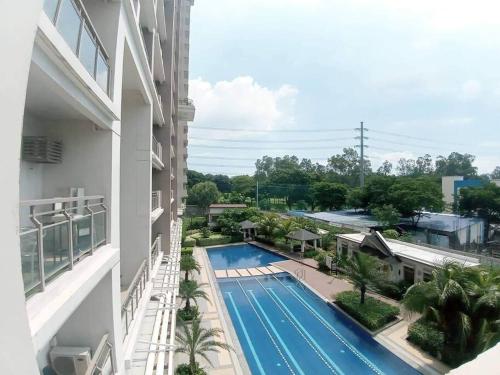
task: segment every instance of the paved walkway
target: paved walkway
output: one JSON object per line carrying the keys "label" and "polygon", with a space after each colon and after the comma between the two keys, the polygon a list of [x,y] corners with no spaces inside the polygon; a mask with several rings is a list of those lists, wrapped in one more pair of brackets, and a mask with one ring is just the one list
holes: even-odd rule
{"label": "paved walkway", "polygon": [[[208,356],[213,365],[212,367],[206,360],[200,358],[200,365],[207,371],[208,375],[245,375],[250,373],[242,369],[238,357],[244,355],[240,351],[238,343],[233,342],[227,322],[224,317],[223,307],[218,297],[214,277],[210,273],[209,261],[204,249],[200,248],[194,248],[193,254],[195,258],[201,265],[201,270],[200,274],[193,273],[194,278],[198,283],[203,284],[202,289],[208,294],[210,302],[208,302],[203,299],[198,299],[198,306],[199,310],[202,315],[202,326],[206,328],[221,328],[225,332],[217,340],[225,342],[235,348],[236,352],[228,352],[221,349],[219,353],[209,351]],[[176,354],[174,362],[178,364],[187,362],[187,357],[183,354]]]}

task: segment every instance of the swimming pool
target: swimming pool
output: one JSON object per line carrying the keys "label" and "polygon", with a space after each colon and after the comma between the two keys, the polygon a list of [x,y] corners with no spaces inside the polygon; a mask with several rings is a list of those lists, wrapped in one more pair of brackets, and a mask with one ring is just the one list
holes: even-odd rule
{"label": "swimming pool", "polygon": [[249,268],[266,266],[273,262],[282,261],[288,259],[279,255],[250,244],[243,244],[241,245],[235,245],[212,248],[207,250],[208,255],[213,269],[216,270],[226,269]]}
{"label": "swimming pool", "polygon": [[253,375],[274,374],[320,375],[327,374],[351,375],[358,374],[394,374],[403,375],[420,373],[375,341],[368,333],[347,318],[333,306],[327,304],[312,292],[286,273],[281,273],[276,275],[249,277],[218,279],[219,284],[224,300],[251,371]]}

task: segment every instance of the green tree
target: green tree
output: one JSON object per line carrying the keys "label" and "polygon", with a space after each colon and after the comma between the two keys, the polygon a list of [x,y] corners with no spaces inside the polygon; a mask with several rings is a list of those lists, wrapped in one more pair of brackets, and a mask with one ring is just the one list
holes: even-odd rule
{"label": "green tree", "polygon": [[372,211],[379,224],[384,228],[391,227],[399,223],[400,216],[397,210],[391,205],[386,205],[374,208]]}
{"label": "green tree", "polygon": [[457,361],[464,362],[474,357],[479,353],[496,344],[500,337],[498,322],[500,315],[500,272],[496,269],[487,269],[479,267],[469,268],[455,262],[445,262],[441,267],[434,269],[432,281],[416,283],[408,289],[402,302],[408,311],[421,313],[424,320],[435,323],[440,331],[445,333],[445,345],[447,353],[444,353],[448,361]]}
{"label": "green tree", "polygon": [[189,281],[189,274],[194,271],[196,271],[200,274],[201,267],[199,263],[196,260],[191,254],[185,254],[181,256],[180,265],[180,270],[185,273],[185,281]]}
{"label": "green tree", "polygon": [[334,209],[339,209],[345,206],[348,189],[346,185],[337,183],[332,183],[324,181],[322,182],[318,182],[313,185],[313,193],[316,201],[320,207],[331,210]]}
{"label": "green tree", "polygon": [[360,291],[360,303],[364,305],[367,288],[378,290],[385,281],[385,275],[380,271],[381,265],[378,259],[372,256],[359,252],[354,254],[351,258],[346,261],[345,265],[348,278],[349,278],[354,285],[354,287]]}
{"label": "green tree", "polygon": [[291,219],[286,219],[288,220],[282,220],[278,225],[275,232],[277,237],[286,239],[286,243],[288,240],[286,237],[286,235],[295,230],[299,228],[298,224],[295,220]]}
{"label": "green tree", "polygon": [[205,291],[200,288],[208,284],[199,284],[194,280],[183,280],[179,285],[179,296],[184,303],[185,301],[185,305],[183,310],[187,313],[191,310],[191,302],[197,303],[197,299],[200,298],[210,301],[208,295]]}
{"label": "green tree", "polygon": [[500,166],[497,166],[490,175],[490,178],[493,179],[500,179]]}
{"label": "green tree", "polygon": [[222,193],[228,193],[232,191],[232,182],[230,178],[226,175],[217,174],[212,177],[212,181],[216,184],[218,190]]}
{"label": "green tree", "polygon": [[213,203],[217,202],[220,194],[215,183],[210,181],[206,181],[197,184],[193,186],[188,195],[188,202],[198,206],[208,215],[208,207]]}
{"label": "green tree", "polygon": [[256,184],[255,180],[252,176],[244,175],[236,176],[231,178],[231,182],[234,192],[238,193],[246,197],[252,198],[255,197],[255,192]]}
{"label": "green tree", "polygon": [[[334,178],[352,186],[356,184],[359,179],[360,171],[360,156],[356,149],[352,148],[344,148],[342,154],[334,155],[328,159],[327,170]],[[365,175],[368,175],[372,173],[370,160],[365,160]]]}
{"label": "green tree", "polygon": [[[223,330],[219,328],[205,328],[201,326],[201,320],[198,318],[192,321],[190,324],[183,323],[176,334],[176,338],[178,345],[176,349],[176,353],[183,353],[187,355],[189,360],[188,367],[189,365],[190,375],[200,375],[205,374],[205,371],[201,370],[197,361],[197,357],[203,357],[212,367],[213,365],[208,355],[209,352],[217,352],[221,349],[229,351],[233,350],[231,346],[218,340],[223,334]],[[177,373],[180,372],[178,368]]]}
{"label": "green tree", "polygon": [[210,177],[205,175],[202,173],[192,170],[188,170],[187,173],[187,185],[188,189],[190,189],[195,185],[201,182],[211,181]]}
{"label": "green tree", "polygon": [[390,188],[387,195],[395,209],[404,217],[410,217],[414,226],[418,225],[418,223],[425,210],[437,212],[442,211],[444,205],[440,186],[431,179],[422,177],[420,178],[407,178],[397,180]]}
{"label": "green tree", "polygon": [[382,232],[384,238],[393,239],[397,239],[399,238],[399,234],[396,230],[392,229],[386,229],[388,230],[384,230],[383,233]]}
{"label": "green tree", "polygon": [[366,208],[368,207],[371,209],[392,203],[389,198],[388,191],[392,186],[398,179],[394,176],[387,176],[373,175],[367,179],[365,187],[363,188],[361,197],[363,201],[362,207]]}
{"label": "green tree", "polygon": [[387,160],[385,160],[379,168],[378,167],[377,174],[384,176],[386,176],[391,175],[393,167],[392,163]]}
{"label": "green tree", "polygon": [[364,191],[360,188],[354,188],[348,191],[346,198],[346,205],[349,207],[354,209],[355,211],[360,208],[366,208],[365,204],[364,195]]}
{"label": "green tree", "polygon": [[442,156],[438,156],[438,157],[435,163],[435,171],[437,175],[442,176],[460,176],[469,177],[477,175],[477,167],[472,166],[475,160],[475,156],[466,153],[462,154],[457,152],[453,152],[447,157]]}
{"label": "green tree", "polygon": [[459,203],[460,211],[465,214],[470,215],[475,214],[487,220],[487,223],[494,222],[500,222],[500,188],[493,183],[490,183],[481,187],[471,187],[460,189]]}
{"label": "green tree", "polygon": [[277,215],[273,214],[268,214],[263,216],[258,224],[258,229],[259,233],[264,235],[266,238],[271,239],[275,236],[279,225],[279,220]]}

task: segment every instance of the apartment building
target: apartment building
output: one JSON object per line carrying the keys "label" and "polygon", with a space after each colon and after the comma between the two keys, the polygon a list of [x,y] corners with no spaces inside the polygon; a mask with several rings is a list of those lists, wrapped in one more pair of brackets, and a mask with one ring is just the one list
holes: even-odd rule
{"label": "apartment building", "polygon": [[0,29],[2,37],[2,110],[5,122],[1,139],[3,180],[0,189],[7,209],[0,226],[4,257],[1,263],[0,283],[4,301],[0,322],[1,374],[171,374],[174,368],[172,347],[175,330],[175,301],[178,284],[181,220],[184,173],[187,154],[187,123],[194,119],[194,106],[188,97],[190,0],[20,0],[4,3]]}

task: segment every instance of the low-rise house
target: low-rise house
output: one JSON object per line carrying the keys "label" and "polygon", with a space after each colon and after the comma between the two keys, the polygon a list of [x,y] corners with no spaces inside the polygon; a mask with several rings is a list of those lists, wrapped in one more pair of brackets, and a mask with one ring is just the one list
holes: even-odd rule
{"label": "low-rise house", "polygon": [[409,283],[413,283],[430,280],[433,268],[440,267],[445,261],[454,261],[463,264],[467,267],[474,267],[480,265],[480,260],[474,257],[403,242],[395,240],[386,239],[378,232],[366,233],[342,234],[337,235],[337,254],[348,258],[359,252],[367,253],[380,259],[383,265],[383,269],[386,273],[390,281],[398,282],[403,280]]}
{"label": "low-rise house", "polygon": [[213,227],[214,226],[215,226],[217,221],[217,217],[224,213],[224,211],[228,210],[229,209],[243,209],[247,208],[247,204],[232,204],[219,203],[215,204],[211,204],[209,207],[208,220],[208,225]]}

